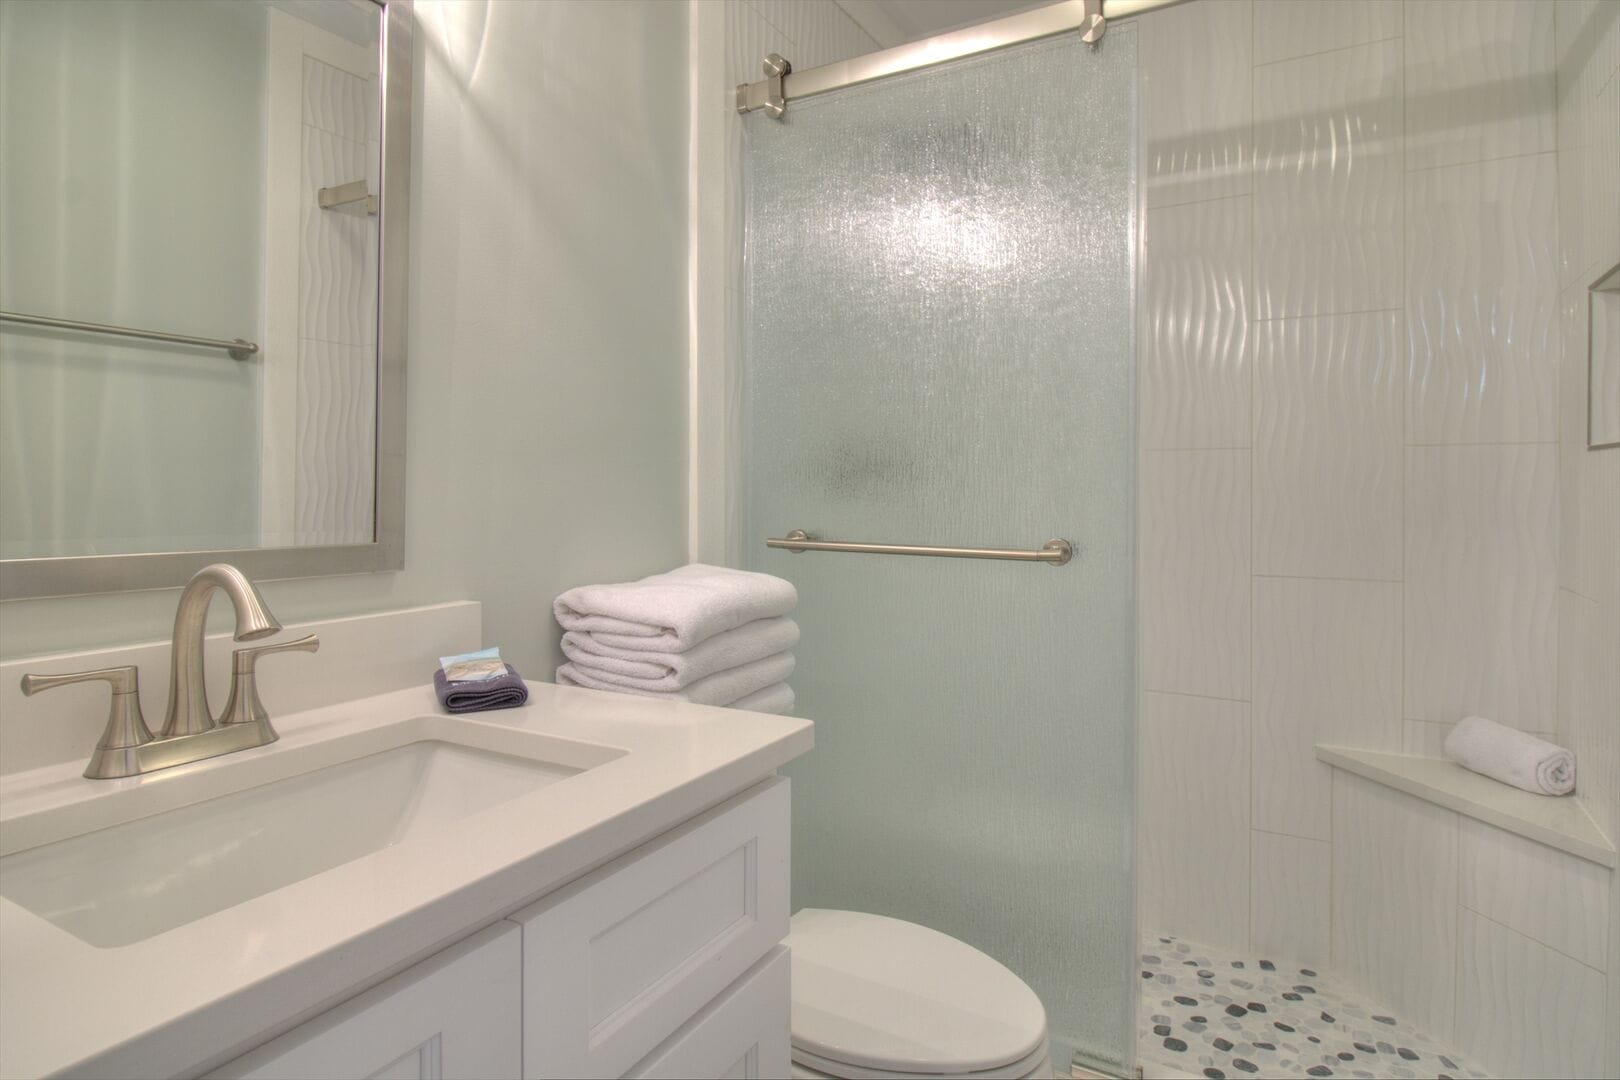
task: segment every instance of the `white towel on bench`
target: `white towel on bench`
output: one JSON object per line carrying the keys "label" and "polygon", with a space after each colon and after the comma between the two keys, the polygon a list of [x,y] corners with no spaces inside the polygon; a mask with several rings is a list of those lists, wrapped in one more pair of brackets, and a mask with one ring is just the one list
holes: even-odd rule
{"label": "white towel on bench", "polygon": [[1558,796],[1570,794],[1575,788],[1575,758],[1569,750],[1510,727],[1477,716],[1462,719],[1447,736],[1443,745],[1446,755],[1469,769],[1530,792]]}

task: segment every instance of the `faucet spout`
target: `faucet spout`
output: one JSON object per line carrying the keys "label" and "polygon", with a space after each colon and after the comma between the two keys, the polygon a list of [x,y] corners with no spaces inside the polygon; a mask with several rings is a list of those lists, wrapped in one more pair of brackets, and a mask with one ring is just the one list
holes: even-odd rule
{"label": "faucet spout", "polygon": [[236,618],[235,641],[251,641],[276,633],[281,627],[250,580],[238,568],[222,563],[209,565],[198,571],[182,592],[176,614],[171,652],[171,676],[167,712],[161,734],[164,738],[201,733],[216,726],[207,702],[203,650],[208,607],[215,589],[223,590],[232,602]]}

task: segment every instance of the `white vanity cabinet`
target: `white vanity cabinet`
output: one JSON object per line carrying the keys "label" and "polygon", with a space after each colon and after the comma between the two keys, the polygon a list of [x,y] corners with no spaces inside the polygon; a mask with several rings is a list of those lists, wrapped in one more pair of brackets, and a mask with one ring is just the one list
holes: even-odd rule
{"label": "white vanity cabinet", "polygon": [[789,782],[774,777],[716,806],[225,1066],[214,1075],[240,1078],[347,1077],[413,1078],[787,1076],[789,1057],[788,951],[780,945],[789,930]]}
{"label": "white vanity cabinet", "polygon": [[[789,931],[789,783],[779,778],[731,800],[512,916],[524,928],[524,1075],[528,1077],[615,1077],[627,1074],[779,944]],[[789,1039],[788,1014],[781,1011],[780,1034],[784,1061]]]}
{"label": "white vanity cabinet", "polygon": [[435,1080],[442,1077],[502,1077],[515,1076],[521,1060],[521,931],[504,921],[479,932],[239,1058],[211,1075],[222,1080],[281,1080],[362,1077],[396,1080]]}
{"label": "white vanity cabinet", "polygon": [[790,959],[787,947],[777,946],[759,963],[628,1074],[638,1080],[679,1080],[694,1077],[713,1077],[734,1080],[761,1077],[786,1077],[790,1075],[790,1038],[782,1019],[790,1014]]}

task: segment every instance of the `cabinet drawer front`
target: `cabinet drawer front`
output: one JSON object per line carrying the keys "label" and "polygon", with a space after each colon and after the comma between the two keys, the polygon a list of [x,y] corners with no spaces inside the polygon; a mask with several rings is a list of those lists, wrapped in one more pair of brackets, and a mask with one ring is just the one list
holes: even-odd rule
{"label": "cabinet drawer front", "polygon": [[504,921],[452,946],[222,1067],[213,1077],[252,1080],[291,1080],[297,1078],[383,1077],[422,1080],[516,1076],[521,1060],[521,935],[517,928]]}
{"label": "cabinet drawer front", "polygon": [[691,1077],[716,1077],[741,1080],[788,1076],[791,1056],[790,1029],[790,959],[787,947],[777,946],[760,962],[628,1074],[639,1080],[678,1080]]}
{"label": "cabinet drawer front", "polygon": [[780,777],[761,784],[513,916],[523,928],[525,1077],[615,1077],[623,1075],[775,946],[788,932],[789,783]]}

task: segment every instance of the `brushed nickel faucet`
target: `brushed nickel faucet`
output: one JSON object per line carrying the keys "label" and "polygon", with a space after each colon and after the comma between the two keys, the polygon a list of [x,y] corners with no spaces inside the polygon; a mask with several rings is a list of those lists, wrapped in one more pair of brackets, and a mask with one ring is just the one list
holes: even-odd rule
{"label": "brushed nickel faucet", "polygon": [[257,692],[255,666],[259,657],[276,652],[317,650],[320,642],[314,634],[290,641],[233,651],[231,692],[224,713],[216,719],[209,710],[204,675],[204,638],[208,605],[216,588],[232,600],[236,618],[235,641],[254,641],[278,632],[282,627],[268,609],[255,586],[236,567],[220,563],[202,568],[185,586],[178,605],[171,648],[171,679],[165,723],[155,738],[146,725],[139,703],[137,667],[129,666],[50,676],[24,674],[21,685],[25,696],[70,683],[107,681],[113,692],[108,723],[83,776],[96,779],[128,777],[271,743],[278,738]]}
{"label": "brushed nickel faucet", "polygon": [[283,627],[270,613],[259,592],[240,570],[223,562],[204,567],[193,576],[183,590],[178,603],[171,647],[171,677],[167,710],[161,734],[166,738],[199,734],[217,726],[207,705],[203,648],[208,609],[215,589],[223,590],[233,603],[236,620],[234,641],[254,641],[278,632]]}

